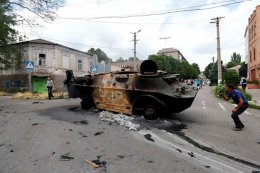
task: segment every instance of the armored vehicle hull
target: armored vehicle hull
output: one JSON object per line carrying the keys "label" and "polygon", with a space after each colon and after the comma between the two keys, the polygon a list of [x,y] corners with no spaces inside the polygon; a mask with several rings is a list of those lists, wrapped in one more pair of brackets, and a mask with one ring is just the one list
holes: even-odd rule
{"label": "armored vehicle hull", "polygon": [[[81,98],[82,100],[81,104],[82,108],[89,108],[93,106],[99,109],[131,115],[142,115],[148,119],[155,119],[163,115],[170,113],[178,113],[190,107],[198,91],[191,87],[178,82],[176,75],[168,75],[164,73],[157,73],[157,66],[153,61],[147,60],[141,66],[141,71],[140,73],[132,71],[116,72],[97,74],[92,74],[82,77],[73,79],[71,70],[67,72],[67,77],[66,82],[68,85],[69,98]],[[152,71],[149,67],[152,67]]]}

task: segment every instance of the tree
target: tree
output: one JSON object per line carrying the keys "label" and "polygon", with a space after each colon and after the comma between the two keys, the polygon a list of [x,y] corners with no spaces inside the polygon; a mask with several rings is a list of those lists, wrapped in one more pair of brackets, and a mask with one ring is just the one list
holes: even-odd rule
{"label": "tree", "polygon": [[241,55],[234,52],[231,56],[231,58],[230,62],[228,62],[226,66],[227,68],[231,68],[240,64],[241,64],[241,58],[242,56]]}
{"label": "tree", "polygon": [[241,55],[236,53],[235,51],[231,56],[231,61],[236,62],[234,63],[240,64],[241,62],[241,58],[242,56]]}
{"label": "tree", "polygon": [[194,72],[193,72],[197,77],[200,73],[200,69],[198,64],[197,63],[193,63],[191,66],[193,67]]}
{"label": "tree", "polygon": [[105,52],[99,48],[96,49],[92,48],[88,50],[88,53],[92,54],[96,54],[98,57],[98,61],[99,63],[103,61],[107,63],[110,62],[112,62],[112,59],[108,58]]}
{"label": "tree", "polygon": [[212,85],[217,85],[218,83],[218,72],[217,65],[218,64],[214,63],[215,64],[211,63],[212,65],[212,69],[209,69],[209,74],[208,79],[212,82],[210,83],[212,87]]}
{"label": "tree", "polygon": [[120,57],[116,59],[115,62],[126,62],[127,60],[121,57]]}
{"label": "tree", "polygon": [[204,71],[204,75],[208,78],[209,78],[209,74],[211,69],[212,71],[213,63],[211,63],[207,65]]}
{"label": "tree", "polygon": [[7,69],[13,67],[17,67],[17,65],[21,64],[21,57],[19,51],[15,47],[10,44],[23,40],[24,36],[21,36],[15,28],[15,26],[24,24],[25,23],[31,26],[35,25],[36,23],[34,19],[30,20],[27,16],[22,16],[18,11],[24,10],[33,14],[45,21],[53,21],[55,18],[55,11],[64,4],[65,0],[1,0],[0,3],[0,58],[0,62],[3,66],[2,69]]}
{"label": "tree", "polygon": [[197,69],[198,65],[191,65],[187,62],[183,61],[179,61],[171,57],[163,55],[150,55],[148,59],[151,60],[152,60],[157,64],[158,68],[159,69],[168,72],[166,73],[176,74],[180,74],[180,77],[184,79],[198,78],[198,73]]}
{"label": "tree", "polygon": [[129,57],[128,60],[129,61],[135,61],[135,60],[139,61],[139,58],[135,57],[137,58],[133,57]]}

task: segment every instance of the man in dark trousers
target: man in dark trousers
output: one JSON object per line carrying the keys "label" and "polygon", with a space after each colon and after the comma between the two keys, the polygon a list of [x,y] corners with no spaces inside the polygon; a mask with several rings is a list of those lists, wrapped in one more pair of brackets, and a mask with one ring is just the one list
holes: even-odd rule
{"label": "man in dark trousers", "polygon": [[226,89],[228,93],[228,96],[224,96],[223,94],[220,94],[224,99],[228,101],[231,97],[233,100],[237,105],[232,111],[231,117],[233,118],[235,124],[235,128],[232,129],[236,131],[240,131],[244,128],[244,124],[240,121],[239,116],[242,113],[248,108],[248,102],[244,95],[238,90],[236,89],[231,85],[226,85]]}

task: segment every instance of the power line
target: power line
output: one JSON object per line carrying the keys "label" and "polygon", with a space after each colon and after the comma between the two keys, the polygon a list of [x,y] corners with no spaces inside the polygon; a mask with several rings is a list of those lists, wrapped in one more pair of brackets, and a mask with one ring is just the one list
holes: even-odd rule
{"label": "power line", "polygon": [[91,47],[95,47],[107,49],[111,49],[122,50],[127,51],[125,50],[130,50],[132,49],[128,49],[118,48],[108,47],[93,45],[88,45],[79,43],[64,41],[50,38],[43,36],[36,35],[30,34],[25,34],[28,35],[36,37],[45,39],[59,42],[71,44],[84,46]]}
{"label": "power line", "polygon": [[[116,1],[120,1],[118,0],[104,0],[102,1],[93,1],[81,3],[75,4],[71,4],[68,6],[79,6],[91,4],[103,4],[109,2]],[[64,7],[69,7],[67,6],[66,6]]]}
{"label": "power line", "polygon": [[199,11],[207,10],[221,7],[228,6],[244,2],[249,1],[253,1],[251,0],[242,0],[240,1],[228,3],[223,4],[210,7],[200,8],[196,8],[199,7],[208,6],[214,4],[219,4],[225,2],[231,2],[229,1],[224,1],[216,3],[207,4],[205,5],[201,5],[190,7],[177,9],[170,11],[155,12],[139,14],[126,15],[110,16],[90,17],[88,18],[79,18],[65,17],[61,17],[59,18],[66,19],[79,19],[84,20],[99,19],[116,18],[121,19],[119,18],[124,18],[141,17],[145,17],[161,15],[176,13],[184,12]]}

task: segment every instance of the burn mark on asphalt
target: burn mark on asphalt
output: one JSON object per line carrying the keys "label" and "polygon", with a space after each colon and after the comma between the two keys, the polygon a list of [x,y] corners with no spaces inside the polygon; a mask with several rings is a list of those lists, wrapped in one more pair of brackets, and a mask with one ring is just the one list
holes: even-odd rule
{"label": "burn mark on asphalt", "polygon": [[184,134],[186,133],[180,132],[175,132],[176,136],[177,135],[194,146],[210,153],[213,153],[227,158],[243,164],[260,169],[260,165],[238,158],[234,156],[229,155],[225,153],[221,152],[209,147],[205,146],[201,144],[200,144],[189,137]]}
{"label": "burn mark on asphalt", "polygon": [[103,131],[99,131],[101,132],[97,132],[93,135],[96,136],[100,135],[104,133]]}
{"label": "burn mark on asphalt", "polygon": [[154,163],[154,161],[150,160],[146,161],[149,163]]}
{"label": "burn mark on asphalt", "polygon": [[146,139],[150,141],[155,142],[154,139],[153,139],[151,134],[146,134],[144,135],[145,139]]}

